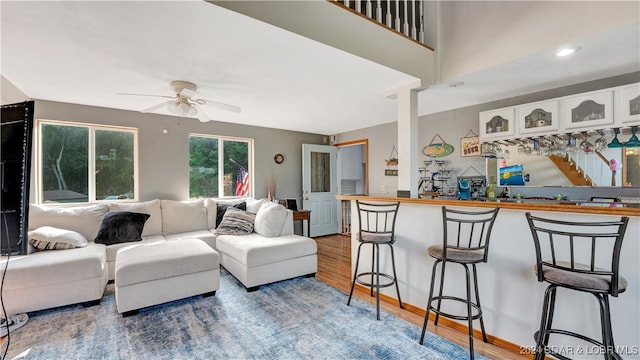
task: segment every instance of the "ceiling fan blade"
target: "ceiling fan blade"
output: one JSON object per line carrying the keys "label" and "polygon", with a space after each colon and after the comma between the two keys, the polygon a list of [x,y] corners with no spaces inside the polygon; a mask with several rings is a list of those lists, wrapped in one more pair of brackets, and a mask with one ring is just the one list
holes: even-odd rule
{"label": "ceiling fan blade", "polygon": [[167,106],[168,102],[163,102],[142,110],[140,110],[140,112],[145,113],[149,113],[160,109]]}
{"label": "ceiling fan blade", "polygon": [[237,113],[241,113],[241,108],[236,106],[211,100],[201,99],[199,100],[204,100],[206,105],[233,112]]}
{"label": "ceiling fan blade", "polygon": [[207,122],[211,121],[211,118],[204,112],[202,107],[200,106],[195,105],[198,111],[195,116],[197,117],[200,122]]}
{"label": "ceiling fan blade", "polygon": [[139,96],[154,97],[167,98],[174,99],[177,97],[175,96],[160,95],[150,94],[146,94],[128,93],[118,93],[118,95],[135,96]]}

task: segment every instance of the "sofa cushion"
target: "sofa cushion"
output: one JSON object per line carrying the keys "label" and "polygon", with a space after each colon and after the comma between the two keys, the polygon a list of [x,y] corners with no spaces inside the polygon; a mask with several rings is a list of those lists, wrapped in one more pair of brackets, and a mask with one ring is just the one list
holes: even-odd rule
{"label": "sofa cushion", "polygon": [[219,226],[214,231],[215,234],[233,234],[240,235],[252,233],[255,219],[255,215],[245,211],[232,207],[228,207]]}
{"label": "sofa cushion", "polygon": [[274,263],[295,258],[316,254],[317,252],[317,244],[313,239],[297,235],[290,235],[268,238],[256,233],[241,236],[235,235],[219,235],[216,240],[216,247],[219,252],[227,255],[235,259],[242,264],[251,267]]}
{"label": "sofa cushion", "polygon": [[158,199],[148,201],[133,203],[118,202],[110,203],[109,206],[110,211],[126,211],[142,213],[151,215],[145,224],[142,234],[142,237],[162,234],[162,220],[163,222],[160,204],[162,202]]}
{"label": "sofa cushion", "polygon": [[179,241],[185,239],[198,239],[203,241],[207,244],[213,249],[215,249],[215,243],[216,235],[208,229],[206,230],[200,230],[194,231],[175,234],[168,234],[164,236],[164,239],[168,241]]}
{"label": "sofa cushion", "polygon": [[268,199],[258,199],[248,198],[245,200],[246,204],[246,211],[250,213],[257,214],[262,205]]}
{"label": "sofa cushion", "polygon": [[4,285],[4,290],[24,289],[61,283],[67,283],[86,279],[102,277],[105,270],[105,245],[90,242],[86,247],[70,249],[63,251],[41,251],[21,256],[11,256],[10,262]]}
{"label": "sofa cushion", "polygon": [[168,278],[210,270],[219,269],[219,254],[202,241],[195,239],[185,239],[180,242],[160,242],[130,246],[119,251],[116,261],[115,283],[120,289],[124,286],[155,280]]}
{"label": "sofa cushion", "polygon": [[118,211],[105,214],[97,236],[94,242],[109,245],[119,243],[141,241],[142,239],[142,232],[146,221],[150,218],[149,214],[124,211]]}
{"label": "sofa cushion", "polygon": [[109,209],[108,204],[100,204],[85,206],[61,207],[55,207],[31,204],[29,212],[29,229],[36,229],[43,226],[50,226],[62,229],[71,230],[80,233],[89,241],[95,239],[104,215]]}
{"label": "sofa cushion", "polygon": [[163,228],[163,234],[172,234],[199,230],[208,229],[206,207],[205,209],[203,200],[183,201],[161,200]]}
{"label": "sofa cushion", "polygon": [[28,242],[34,247],[39,250],[57,250],[77,248],[87,246],[88,242],[86,238],[81,234],[71,230],[61,229],[49,226],[44,226],[28,232]]}
{"label": "sofa cushion", "polygon": [[266,237],[273,237],[278,236],[281,234],[287,215],[287,209],[282,205],[267,201],[263,203],[256,216],[254,227],[255,232]]}
{"label": "sofa cushion", "polygon": [[129,246],[157,242],[161,242],[165,241],[162,235],[154,235],[147,238],[143,237],[142,241],[135,242],[115,243],[117,244],[108,245],[106,248],[106,258],[107,262],[115,262],[116,257],[119,250]]}

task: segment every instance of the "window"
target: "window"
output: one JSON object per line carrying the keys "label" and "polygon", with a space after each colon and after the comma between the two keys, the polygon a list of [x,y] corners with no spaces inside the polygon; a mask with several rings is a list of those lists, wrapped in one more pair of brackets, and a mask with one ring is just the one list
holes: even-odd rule
{"label": "window", "polygon": [[251,196],[253,185],[251,167],[253,140],[249,139],[202,135],[189,135],[189,175],[190,197],[218,197],[241,196]]}
{"label": "window", "polygon": [[99,200],[137,199],[137,162],[135,156],[137,152],[137,129],[50,121],[38,121],[39,142],[38,163],[38,203],[70,203],[93,202]]}

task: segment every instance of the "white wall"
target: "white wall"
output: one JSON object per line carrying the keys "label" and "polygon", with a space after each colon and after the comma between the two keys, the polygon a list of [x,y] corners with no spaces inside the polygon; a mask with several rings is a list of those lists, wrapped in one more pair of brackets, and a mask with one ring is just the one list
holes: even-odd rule
{"label": "white wall", "polygon": [[[277,198],[296,198],[300,201],[301,191],[301,173],[302,143],[321,144],[327,139],[321,135],[218,122],[200,123],[197,119],[185,118],[73,104],[36,100],[35,107],[35,118],[98,124],[135,127],[139,129],[139,172],[140,200],[148,200],[157,198],[178,200],[189,199],[188,134],[194,133],[243,137],[254,139],[255,196],[259,198],[266,196],[265,181],[277,178]],[[32,175],[31,199],[35,201],[35,160]],[[276,153],[284,154],[285,162],[279,165],[274,162],[273,158]],[[169,134],[163,134],[162,129],[167,129]]]}
{"label": "white wall", "polygon": [[549,50],[550,39],[556,44],[568,43],[640,20],[640,2],[634,1],[443,1],[439,3],[438,37],[437,60],[440,66],[440,81],[444,81],[540,52]]}

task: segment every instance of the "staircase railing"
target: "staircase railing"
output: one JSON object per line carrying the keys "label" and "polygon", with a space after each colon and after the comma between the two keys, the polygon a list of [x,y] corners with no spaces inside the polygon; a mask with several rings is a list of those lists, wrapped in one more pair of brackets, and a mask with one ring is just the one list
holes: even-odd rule
{"label": "staircase railing", "polygon": [[330,0],[337,4],[367,18],[384,26],[393,31],[420,43],[425,46],[424,27],[424,12],[422,0],[367,0],[363,1],[345,0]]}

